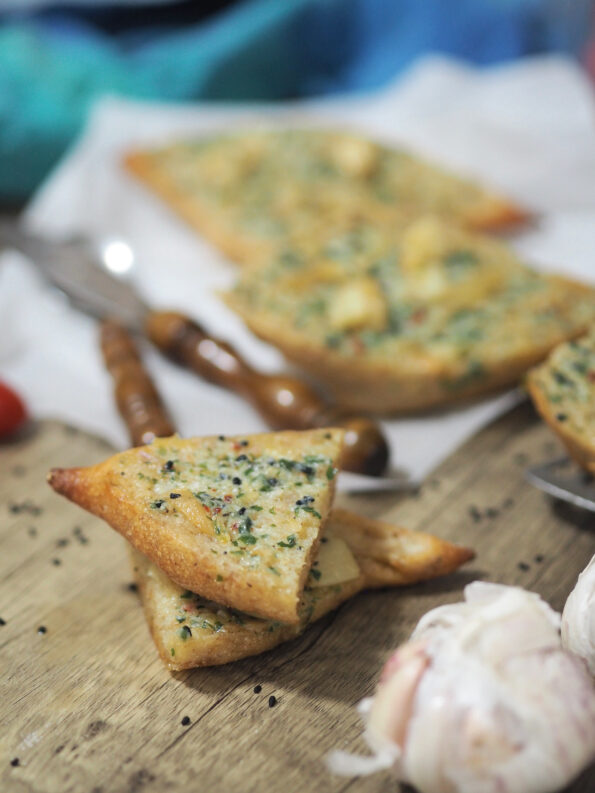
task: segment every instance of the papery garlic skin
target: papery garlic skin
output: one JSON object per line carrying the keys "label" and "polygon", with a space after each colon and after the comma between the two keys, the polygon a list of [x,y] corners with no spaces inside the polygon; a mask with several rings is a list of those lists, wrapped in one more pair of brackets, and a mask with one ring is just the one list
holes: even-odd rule
{"label": "papery garlic skin", "polygon": [[583,662],[561,648],[558,630],[561,617],[536,595],[517,588],[475,582],[465,588],[465,602],[436,608],[421,619],[409,642],[399,648],[386,665],[369,712],[365,737],[374,751],[381,747],[385,761],[387,741],[395,747],[393,767],[399,779],[414,785],[421,793],[549,793],[563,787],[595,757],[595,688]]}
{"label": "papery garlic skin", "polygon": [[562,645],[585,660],[591,673],[595,677],[595,555],[579,577],[576,585],[567,600],[562,615]]}

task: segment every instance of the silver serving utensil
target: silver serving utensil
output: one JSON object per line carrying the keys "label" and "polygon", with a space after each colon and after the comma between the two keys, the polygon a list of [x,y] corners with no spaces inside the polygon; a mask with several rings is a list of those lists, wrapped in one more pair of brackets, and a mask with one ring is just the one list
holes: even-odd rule
{"label": "silver serving utensil", "polygon": [[543,464],[529,468],[525,472],[525,477],[527,481],[548,494],[585,509],[595,512],[595,481],[593,477],[568,458],[564,457],[553,460]]}

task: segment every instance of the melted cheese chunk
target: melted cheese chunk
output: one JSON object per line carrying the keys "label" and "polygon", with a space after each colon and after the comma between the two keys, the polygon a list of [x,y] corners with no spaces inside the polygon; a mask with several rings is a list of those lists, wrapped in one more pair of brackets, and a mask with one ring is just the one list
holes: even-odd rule
{"label": "melted cheese chunk", "polygon": [[361,277],[344,284],[336,292],[330,306],[329,319],[331,327],[337,330],[346,330],[366,327],[379,330],[385,327],[387,320],[388,308],[384,297],[377,282],[373,279],[368,277]]}
{"label": "melted cheese chunk", "polygon": [[308,583],[309,587],[320,587],[337,585],[358,578],[361,574],[360,569],[351,551],[345,542],[340,538],[328,535],[319,547],[317,557],[313,570],[318,571],[316,575],[310,575]]}

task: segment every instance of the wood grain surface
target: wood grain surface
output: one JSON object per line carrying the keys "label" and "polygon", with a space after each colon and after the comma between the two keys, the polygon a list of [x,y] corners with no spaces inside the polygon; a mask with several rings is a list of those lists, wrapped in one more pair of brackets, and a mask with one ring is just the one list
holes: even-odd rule
{"label": "wood grain surface", "polygon": [[[446,579],[400,591],[382,591],[360,595],[293,641],[269,653],[222,667],[170,675],[159,662],[134,591],[122,539],[101,522],[54,494],[44,482],[49,467],[91,464],[112,452],[105,443],[57,423],[43,423],[16,442],[0,445],[0,718],[0,792],[5,793],[169,793],[214,792],[305,793],[312,790],[355,793],[395,791],[399,788],[387,772],[360,780],[333,777],[324,769],[323,756],[334,746],[362,752],[361,725],[353,705],[372,692],[381,667],[391,650],[406,638],[421,615],[438,604],[459,600],[464,584],[479,577],[534,589],[560,610],[579,573],[595,551],[594,515],[554,502],[522,481],[522,468],[561,453],[558,444],[525,404],[475,437],[436,471],[419,494],[338,498],[344,506],[474,546],[479,556],[467,569]],[[567,792],[592,793],[595,788],[595,769],[589,769]]]}

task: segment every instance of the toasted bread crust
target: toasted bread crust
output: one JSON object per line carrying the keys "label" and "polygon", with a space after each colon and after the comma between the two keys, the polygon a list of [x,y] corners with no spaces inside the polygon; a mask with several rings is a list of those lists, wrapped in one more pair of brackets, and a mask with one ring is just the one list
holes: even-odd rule
{"label": "toasted bread crust", "polygon": [[[414,369],[405,367],[399,360],[376,361],[364,355],[345,358],[332,349],[305,338],[303,333],[295,332],[288,324],[280,334],[278,320],[272,315],[248,310],[232,292],[224,296],[229,306],[240,315],[248,327],[255,335],[279,348],[287,359],[306,370],[323,384],[337,404],[348,411],[362,411],[381,414],[415,413],[438,406],[456,404],[518,384],[529,368],[542,361],[556,345],[580,335],[585,330],[582,326],[571,330],[562,327],[544,343],[535,343],[532,348],[482,367],[481,377],[467,379],[460,361],[434,361],[420,354],[419,365]],[[589,287],[559,278],[560,285],[565,284],[576,290],[577,295],[590,293]]]}
{"label": "toasted bread crust", "polygon": [[[232,545],[222,547],[213,533],[213,521],[201,509],[190,522],[180,513],[172,523],[171,516],[159,514],[158,510],[148,508],[132,488],[139,455],[145,455],[150,447],[140,447],[88,468],[54,469],[50,472],[49,483],[56,491],[102,519],[118,531],[138,550],[146,555],[178,584],[211,600],[258,616],[292,624],[299,623],[299,601],[333,497],[335,481],[325,477],[323,490],[317,506],[320,518],[316,520],[312,509],[294,521],[307,521],[307,533],[301,541],[305,547],[292,557],[292,565],[299,564],[299,569],[290,568],[291,575],[240,564]],[[255,450],[276,448],[283,452],[305,448],[324,449],[337,458],[343,434],[341,430],[326,429],[306,432],[265,433],[247,437]],[[161,439],[158,443],[166,448],[173,442],[177,450],[199,443],[214,443],[214,438],[185,441],[178,439]],[[131,471],[131,480],[121,476],[126,467]],[[277,553],[289,553],[283,547]],[[315,446],[314,439],[323,439]],[[235,439],[225,439],[233,444]]]}
{"label": "toasted bread crust", "polygon": [[363,517],[340,508],[334,508],[329,521],[327,531],[344,540],[354,555],[365,577],[365,588],[370,589],[391,586],[404,586],[452,573],[462,565],[476,557],[472,549],[456,545],[433,535],[396,526],[387,522]]}

